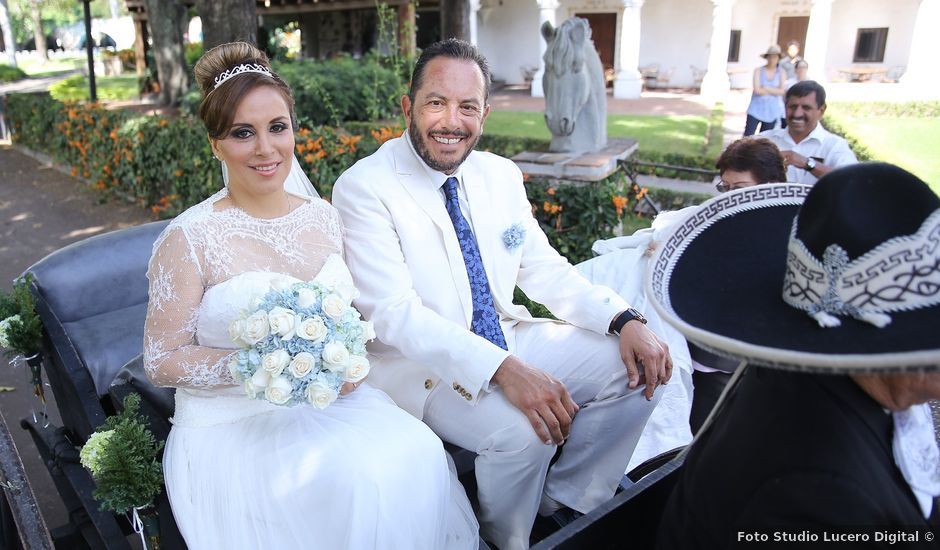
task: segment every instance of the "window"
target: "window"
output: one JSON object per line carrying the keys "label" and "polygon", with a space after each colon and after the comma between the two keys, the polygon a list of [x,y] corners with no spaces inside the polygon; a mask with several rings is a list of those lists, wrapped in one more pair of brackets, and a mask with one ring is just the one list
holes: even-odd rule
{"label": "window", "polygon": [[853,62],[883,62],[888,28],[860,28],[858,30],[854,53]]}
{"label": "window", "polygon": [[731,34],[729,47],[728,58],[727,62],[739,62],[739,55],[741,36],[741,30],[731,30]]}

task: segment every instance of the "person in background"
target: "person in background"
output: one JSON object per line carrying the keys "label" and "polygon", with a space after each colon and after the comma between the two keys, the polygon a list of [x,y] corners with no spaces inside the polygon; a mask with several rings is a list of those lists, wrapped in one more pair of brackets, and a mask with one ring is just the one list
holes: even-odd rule
{"label": "person in background", "polygon": [[749,139],[743,138],[731,143],[722,153],[716,161],[716,165],[719,175],[714,181],[717,191],[723,192],[764,183],[781,183],[786,181],[786,173],[781,154],[777,146],[769,140],[762,137],[754,137]]}
{"label": "person in background", "polygon": [[799,55],[800,49],[800,43],[795,40],[790,40],[787,44],[786,54],[780,61],[780,67],[785,71],[787,80],[794,80],[796,77],[796,72],[797,64],[804,59]]}
{"label": "person in background", "polygon": [[761,133],[761,137],[769,139],[780,149],[787,169],[787,181],[796,183],[813,184],[822,176],[838,167],[859,162],[845,139],[827,131],[820,122],[826,110],[826,93],[824,88],[814,80],[807,80],[798,83],[789,88],[786,93],[787,127],[769,130]]}
{"label": "person in background", "polygon": [[774,128],[784,117],[784,108],[782,98],[785,92],[785,73],[778,65],[780,58],[781,51],[778,45],[773,45],[768,48],[767,52],[761,55],[766,61],[765,65],[754,70],[752,98],[747,110],[747,117],[744,136],[749,136],[758,131],[758,126],[761,132]]}

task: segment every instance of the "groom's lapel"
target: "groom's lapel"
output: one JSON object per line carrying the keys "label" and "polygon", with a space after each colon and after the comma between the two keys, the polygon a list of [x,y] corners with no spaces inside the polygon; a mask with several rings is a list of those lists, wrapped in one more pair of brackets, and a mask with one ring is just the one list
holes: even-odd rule
{"label": "groom's lapel", "polygon": [[[450,274],[463,308],[468,326],[472,318],[473,305],[468,276],[453,224],[446,210],[440,188],[443,182],[433,182],[403,136],[398,143],[398,149],[394,155],[397,175],[400,183],[421,209],[425,212],[438,228],[439,236],[442,240],[447,257]],[[432,235],[422,236],[429,239]]]}

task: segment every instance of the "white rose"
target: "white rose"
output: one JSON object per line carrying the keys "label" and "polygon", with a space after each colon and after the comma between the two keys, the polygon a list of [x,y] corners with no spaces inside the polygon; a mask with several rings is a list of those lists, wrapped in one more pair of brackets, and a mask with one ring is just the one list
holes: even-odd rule
{"label": "white rose", "polygon": [[271,332],[278,334],[284,340],[288,340],[294,336],[296,327],[299,323],[298,316],[291,310],[281,307],[275,307],[269,312],[268,317]]}
{"label": "white rose", "polygon": [[361,327],[363,331],[363,338],[367,341],[375,339],[376,335],[373,322],[371,321],[363,321]]}
{"label": "white rose", "polygon": [[354,285],[347,283],[336,284],[333,290],[340,295],[346,305],[350,305],[354,299],[358,298],[360,294],[358,290]]}
{"label": "white rose", "polygon": [[299,307],[304,308],[309,308],[317,303],[318,299],[317,293],[308,288],[300,288],[297,292],[297,302]]}
{"label": "white rose", "polygon": [[230,324],[228,329],[229,335],[233,343],[238,346],[242,346],[246,343],[242,337],[246,327],[246,321],[243,319],[235,319]]}
{"label": "white rose", "polygon": [[290,287],[292,283],[287,279],[282,277],[271,279],[270,286],[271,288],[278,291],[286,289]]}
{"label": "white rose", "polygon": [[271,381],[271,376],[267,371],[260,369],[244,382],[245,392],[249,398],[255,398],[258,392],[264,391]]}
{"label": "white rose", "polygon": [[243,380],[241,373],[239,369],[239,365],[237,357],[233,357],[228,364],[229,371],[232,375],[234,380],[237,384],[242,384]]}
{"label": "white rose", "polygon": [[249,345],[253,345],[269,335],[269,320],[266,312],[262,311],[258,311],[244,320],[244,327],[240,337],[243,341]]}
{"label": "white rose", "polygon": [[273,376],[279,376],[289,364],[291,360],[290,356],[284,349],[278,349],[271,353],[267,354],[262,357],[261,365],[263,370],[269,373]]}
{"label": "white rose", "polygon": [[323,298],[322,307],[323,312],[334,320],[339,320],[343,313],[347,305],[343,300],[341,296],[335,293],[331,293]]}
{"label": "white rose", "polygon": [[319,409],[324,409],[338,398],[338,393],[322,381],[318,380],[308,385],[306,391],[306,398],[310,404]]}
{"label": "white rose", "polygon": [[319,316],[315,316],[306,319],[301,322],[297,330],[297,336],[304,339],[316,342],[321,341],[327,334],[327,329],[323,320]]}
{"label": "white rose", "polygon": [[333,341],[329,341],[324,347],[322,351],[322,359],[328,364],[327,367],[330,371],[338,370],[343,367],[349,358],[349,353],[345,346],[341,342]]}
{"label": "white rose", "polygon": [[311,372],[314,367],[315,359],[313,355],[307,352],[300,352],[294,357],[289,366],[289,370],[292,375],[297,378],[302,378]]}
{"label": "white rose", "polygon": [[370,370],[370,363],[366,357],[358,355],[351,355],[346,365],[344,381],[349,382],[359,382],[367,376]]}
{"label": "white rose", "polygon": [[291,398],[292,386],[289,380],[283,376],[278,376],[273,378],[265,390],[264,395],[266,400],[277,405],[283,405]]}

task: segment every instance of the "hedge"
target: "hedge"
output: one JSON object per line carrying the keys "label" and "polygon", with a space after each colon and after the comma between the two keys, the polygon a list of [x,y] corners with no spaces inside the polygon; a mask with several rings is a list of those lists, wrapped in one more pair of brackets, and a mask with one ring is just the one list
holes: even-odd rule
{"label": "hedge", "polygon": [[[130,200],[150,209],[156,217],[170,217],[207,197],[222,186],[219,164],[213,159],[203,125],[195,117],[183,116],[172,118],[142,115],[122,110],[108,110],[99,104],[55,101],[48,93],[10,95],[7,101],[15,143],[46,153],[59,162],[70,166],[72,174],[89,182],[102,201],[117,199]],[[556,248],[575,263],[591,257],[590,247],[595,239],[612,237],[621,225],[626,234],[650,222],[632,215],[632,206],[647,191],[630,185],[621,171],[604,180],[591,184],[540,180],[526,176],[526,188],[536,217]],[[351,123],[341,128],[323,126],[301,127],[296,134],[296,156],[321,195],[329,200],[333,184],[342,172],[356,161],[375,151],[382,142],[401,134],[401,126],[391,123]],[[533,146],[532,140],[484,137],[479,147],[506,157]]]}
{"label": "hedge", "polygon": [[23,79],[27,77],[27,74],[20,68],[4,64],[0,64],[0,83],[11,82]]}

